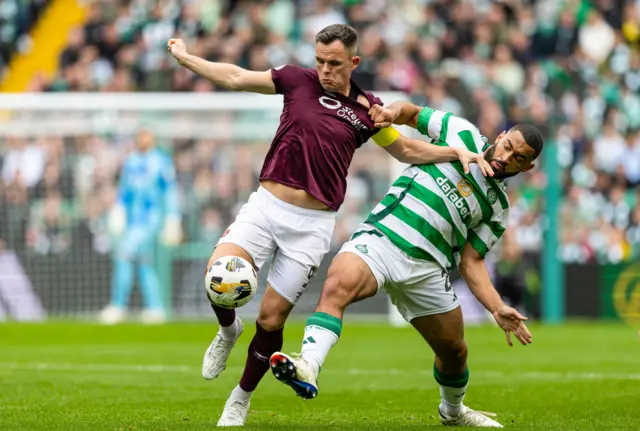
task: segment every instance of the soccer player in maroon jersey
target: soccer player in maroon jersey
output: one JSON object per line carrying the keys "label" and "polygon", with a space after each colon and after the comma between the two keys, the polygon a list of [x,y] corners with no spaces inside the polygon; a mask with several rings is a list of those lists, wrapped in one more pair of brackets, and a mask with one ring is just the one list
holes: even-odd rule
{"label": "soccer player in maroon jersey", "polygon": [[[170,39],[167,48],[181,65],[227,90],[284,95],[284,105],[278,130],[267,155],[260,176],[260,187],[250,198],[216,246],[208,265],[225,256],[238,256],[250,262],[259,270],[269,256],[273,257],[256,326],[256,333],[250,345],[245,369],[239,384],[231,393],[218,424],[222,426],[243,425],[247,416],[251,394],[269,368],[269,356],[282,348],[284,324],[291,310],[329,249],[335,222],[335,214],[345,198],[347,172],[355,150],[371,138],[401,162],[422,164],[460,160],[465,164],[477,162],[485,173],[492,174],[491,167],[477,154],[434,145],[404,137],[392,128],[376,129],[369,115],[370,107],[383,103],[372,94],[361,90],[350,78],[360,59],[356,54],[357,33],[349,26],[335,23],[320,31],[316,37],[316,69],[307,69],[292,65],[277,67],[267,71],[248,71],[235,65],[210,62],[189,54],[182,39]],[[207,379],[214,379],[224,370],[229,353],[244,329],[243,324],[233,311],[212,306],[221,328],[204,355],[202,375]]]}

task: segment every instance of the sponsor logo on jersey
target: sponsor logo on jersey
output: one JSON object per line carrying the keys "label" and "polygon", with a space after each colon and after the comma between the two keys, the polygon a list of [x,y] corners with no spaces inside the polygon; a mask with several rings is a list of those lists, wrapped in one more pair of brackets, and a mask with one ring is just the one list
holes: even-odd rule
{"label": "sponsor logo on jersey", "polygon": [[358,130],[368,130],[369,128],[361,122],[362,121],[351,108],[342,105],[340,101],[327,96],[323,96],[319,98],[320,104],[326,108],[337,111],[336,113],[339,117],[343,118],[349,122]]}
{"label": "sponsor logo on jersey", "polygon": [[463,219],[471,215],[469,208],[463,197],[459,194],[457,189],[447,178],[443,176],[436,177],[436,182],[444,194],[446,199],[453,203],[461,217]]}
{"label": "sponsor logo on jersey", "polygon": [[467,197],[471,195],[473,191],[473,187],[471,183],[469,183],[466,179],[462,179],[458,182],[457,186],[457,190],[463,197]]}
{"label": "sponsor logo on jersey", "polygon": [[342,107],[342,105],[339,101],[326,96],[323,96],[319,98],[319,100],[320,104],[325,107],[329,109],[336,110]]}
{"label": "sponsor logo on jersey", "polygon": [[230,230],[231,229],[226,229],[224,233],[222,234],[221,238],[223,238],[229,234]]}

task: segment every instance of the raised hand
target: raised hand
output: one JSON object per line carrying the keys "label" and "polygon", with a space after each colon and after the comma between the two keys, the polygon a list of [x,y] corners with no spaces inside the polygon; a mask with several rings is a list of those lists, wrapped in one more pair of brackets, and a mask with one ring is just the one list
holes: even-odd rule
{"label": "raised hand", "polygon": [[167,45],[167,49],[178,62],[180,62],[187,56],[186,43],[181,39],[169,39]]}

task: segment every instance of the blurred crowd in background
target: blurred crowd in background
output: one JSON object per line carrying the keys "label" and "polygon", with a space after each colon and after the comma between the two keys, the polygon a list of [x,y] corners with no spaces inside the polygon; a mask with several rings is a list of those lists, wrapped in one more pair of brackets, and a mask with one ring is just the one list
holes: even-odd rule
{"label": "blurred crowd in background", "polygon": [[[85,26],[71,30],[57,75],[50,81],[39,75],[30,85],[30,91],[74,91],[123,92],[138,91],[209,92],[224,91],[175,64],[166,51],[166,41],[173,36],[185,39],[190,52],[213,61],[228,62],[259,71],[290,62],[314,68],[314,34],[331,23],[349,23],[359,31],[361,63],[352,78],[368,91],[406,91],[414,102],[461,115],[474,122],[492,143],[500,132],[521,121],[536,124],[549,139],[557,129],[558,156],[563,176],[560,258],[568,262],[617,262],[640,257],[640,1],[586,0],[267,0],[263,1],[175,0],[107,0],[93,3]],[[87,241],[95,251],[107,253],[111,246],[103,220],[115,197],[119,167],[133,144],[133,136],[86,136],[36,140],[13,138],[0,146],[2,180],[0,214],[8,223],[0,223],[0,237],[14,246],[24,244],[37,253],[67,252],[75,241]],[[257,185],[258,174],[272,136],[264,136],[264,141],[237,143],[213,139],[159,142],[173,157],[178,174],[187,239],[215,242]],[[344,242],[386,189],[390,179],[387,154],[371,145],[361,149],[352,166],[347,199],[340,213],[334,244]],[[512,230],[507,237],[510,253],[537,253],[541,249],[546,180],[544,169],[536,168],[531,174],[509,180]],[[11,20],[11,4],[41,4],[45,2],[6,0],[0,5],[0,22]],[[24,13],[15,15],[15,31],[30,27]],[[3,23],[0,41],[7,30]]]}

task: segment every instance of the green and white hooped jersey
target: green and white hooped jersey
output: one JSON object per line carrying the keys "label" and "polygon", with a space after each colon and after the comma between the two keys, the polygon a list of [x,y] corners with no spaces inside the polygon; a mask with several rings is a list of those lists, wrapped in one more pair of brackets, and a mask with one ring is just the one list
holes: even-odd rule
{"label": "green and white hooped jersey", "polygon": [[[409,256],[418,259],[434,261],[446,269],[456,268],[459,263],[464,243],[468,240],[483,258],[505,231],[509,212],[509,202],[505,191],[506,182],[484,177],[476,164],[470,164],[470,174],[465,175],[461,162],[455,162],[425,165],[415,165],[408,167],[392,186],[386,196],[372,211],[365,223],[372,225]],[[466,120],[438,110],[425,108],[420,112],[417,128],[423,134],[428,136],[435,145],[465,148],[478,154],[488,143],[475,126]]]}

